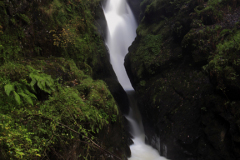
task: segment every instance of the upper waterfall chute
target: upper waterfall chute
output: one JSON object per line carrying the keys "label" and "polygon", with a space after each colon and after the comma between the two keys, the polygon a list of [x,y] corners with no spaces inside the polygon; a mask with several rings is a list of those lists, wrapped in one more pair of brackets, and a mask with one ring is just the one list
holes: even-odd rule
{"label": "upper waterfall chute", "polygon": [[108,0],[106,5],[104,9],[104,13],[106,18],[109,31],[107,36],[106,43],[109,49],[111,63],[119,81],[122,86],[125,90],[133,90],[132,86],[127,75],[125,70],[123,67],[125,55],[128,53],[128,48],[136,36],[136,33],[137,23],[131,10],[129,6],[126,1],[127,0]]}
{"label": "upper waterfall chute", "polygon": [[126,0],[114,0],[113,3],[109,2],[107,4],[105,8],[108,12],[114,12],[119,15],[126,14],[128,14],[127,4]]}
{"label": "upper waterfall chute", "polygon": [[136,36],[137,23],[131,10],[129,6],[125,0],[108,0],[106,6],[103,8],[109,31],[107,36],[106,43],[109,49],[110,56],[110,60],[114,70],[120,83],[127,93],[129,98],[131,107],[129,116],[126,117],[129,121],[132,127],[131,132],[134,138],[133,139],[134,144],[130,146],[131,151],[133,156],[128,160],[167,160],[163,157],[160,157],[157,151],[150,146],[145,144],[145,136],[140,113],[138,113],[137,104],[134,100],[134,91],[126,72],[124,68],[124,60],[125,56],[128,52],[128,48],[131,44]]}

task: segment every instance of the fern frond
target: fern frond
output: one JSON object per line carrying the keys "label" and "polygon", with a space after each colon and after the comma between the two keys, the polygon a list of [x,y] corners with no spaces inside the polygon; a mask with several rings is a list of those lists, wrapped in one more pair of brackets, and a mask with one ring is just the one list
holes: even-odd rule
{"label": "fern frond", "polygon": [[37,97],[27,89],[24,89],[24,92],[29,96],[32,98],[37,99]]}
{"label": "fern frond", "polygon": [[11,92],[15,90],[14,87],[15,86],[11,84],[7,84],[4,86],[5,92],[8,96],[9,96]]}
{"label": "fern frond", "polygon": [[32,105],[33,105],[33,102],[30,96],[22,92],[17,94],[19,94],[19,95],[23,97],[26,102]]}
{"label": "fern frond", "polygon": [[32,81],[31,80],[30,85],[33,91],[35,91],[34,86],[36,84],[37,80],[33,77],[30,76],[31,74],[28,76],[31,77]]}
{"label": "fern frond", "polygon": [[42,81],[38,81],[37,84],[37,85],[41,90],[46,91],[45,81],[41,80]]}
{"label": "fern frond", "polygon": [[36,83],[39,88],[40,89],[50,94],[51,94],[51,92],[55,90],[54,87],[54,80],[50,77],[52,76],[43,73],[39,73],[41,72],[30,67],[31,73],[30,72],[29,76],[32,80],[30,84],[30,85],[34,92],[35,90],[34,91],[34,86]]}
{"label": "fern frond", "polygon": [[13,91],[15,99],[19,105],[21,104],[20,97],[18,94],[19,93],[17,93],[14,91]]}

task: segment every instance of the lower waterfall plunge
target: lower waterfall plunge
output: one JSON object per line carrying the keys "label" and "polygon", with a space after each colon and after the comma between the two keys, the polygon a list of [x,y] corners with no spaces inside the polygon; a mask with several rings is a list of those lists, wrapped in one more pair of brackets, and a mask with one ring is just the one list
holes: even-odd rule
{"label": "lower waterfall plunge", "polygon": [[159,156],[159,152],[150,146],[145,144],[145,135],[143,127],[141,120],[141,116],[137,108],[134,95],[134,90],[132,87],[123,65],[125,56],[128,52],[128,48],[136,36],[136,32],[137,24],[133,14],[129,6],[125,0],[107,0],[106,6],[103,8],[105,16],[107,21],[108,29],[108,33],[106,41],[106,45],[108,46],[109,50],[111,63],[119,81],[122,86],[127,93],[130,103],[130,114],[126,117],[130,123],[132,130],[130,131],[133,137],[134,144],[130,146],[131,151],[132,155],[128,160],[166,160],[166,158]]}

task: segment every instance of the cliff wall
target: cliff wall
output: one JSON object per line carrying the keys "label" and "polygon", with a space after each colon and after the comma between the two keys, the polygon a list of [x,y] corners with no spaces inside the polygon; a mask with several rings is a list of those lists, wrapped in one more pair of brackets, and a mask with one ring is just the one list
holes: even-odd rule
{"label": "cliff wall", "polygon": [[240,158],[240,127],[239,123],[240,109],[239,63],[240,53],[240,28],[239,24],[240,14],[239,2],[235,0],[210,0],[206,1],[184,0],[173,1],[165,0],[143,0],[141,3],[141,21],[137,30],[137,36],[130,48],[125,60],[125,67],[132,83],[138,95],[138,102],[140,111],[142,114],[146,135],[146,141],[153,146],[158,149],[160,153],[174,160],[191,160],[195,159],[202,160],[231,160]]}

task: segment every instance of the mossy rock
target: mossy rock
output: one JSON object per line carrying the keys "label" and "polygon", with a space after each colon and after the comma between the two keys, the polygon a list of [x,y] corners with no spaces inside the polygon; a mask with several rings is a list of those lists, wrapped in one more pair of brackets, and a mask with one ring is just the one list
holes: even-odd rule
{"label": "mossy rock", "polygon": [[[239,69],[238,62],[239,50],[238,39],[239,25],[237,21],[239,18],[239,2],[235,1],[220,1],[216,0],[200,1],[162,1],[144,0],[141,4],[141,15],[142,19],[137,31],[137,36],[135,40],[129,48],[129,52],[125,59],[125,66],[133,86],[138,95],[138,100],[139,108],[142,114],[145,130],[147,142],[158,149],[158,143],[156,146],[156,137],[161,139],[161,145],[162,149],[159,150],[161,154],[165,153],[164,149],[167,145],[168,153],[166,156],[170,159],[179,159],[195,158],[204,160],[209,159],[234,159],[234,155],[240,155],[236,152],[240,149],[232,140],[233,137],[239,138],[237,126],[238,122],[234,117],[238,115],[239,109],[235,108],[239,101]],[[156,40],[157,36],[161,38],[159,41]]]}

